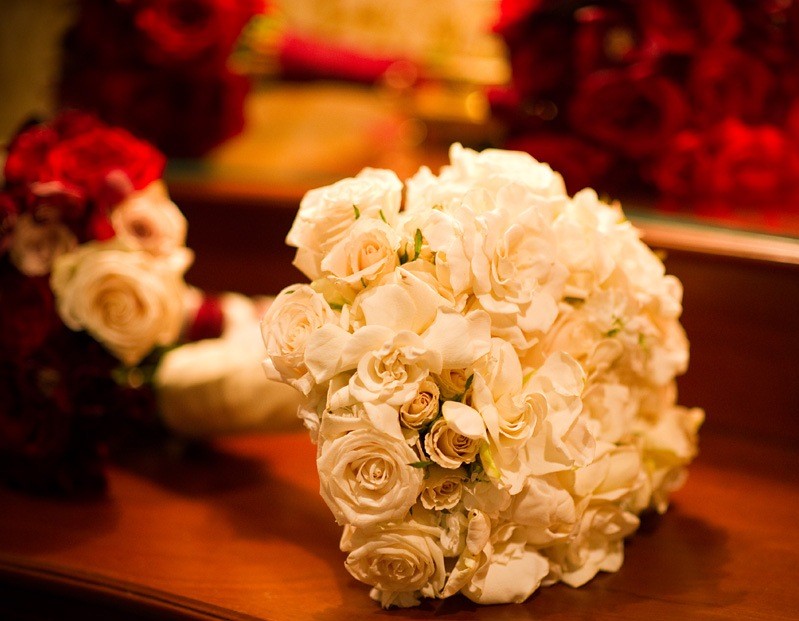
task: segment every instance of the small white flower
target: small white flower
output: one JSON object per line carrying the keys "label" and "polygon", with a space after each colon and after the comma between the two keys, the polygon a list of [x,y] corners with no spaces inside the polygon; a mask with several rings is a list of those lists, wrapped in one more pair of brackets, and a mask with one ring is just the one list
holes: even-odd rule
{"label": "small white flower", "polygon": [[9,258],[21,273],[27,276],[42,276],[51,272],[53,262],[60,256],[74,249],[77,245],[77,239],[67,226],[57,220],[49,219],[38,221],[29,213],[23,213],[17,218],[9,249]]}

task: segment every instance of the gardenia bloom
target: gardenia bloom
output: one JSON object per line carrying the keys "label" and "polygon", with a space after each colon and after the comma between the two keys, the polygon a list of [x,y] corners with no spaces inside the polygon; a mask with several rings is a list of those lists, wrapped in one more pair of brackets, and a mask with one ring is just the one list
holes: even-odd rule
{"label": "gardenia bloom", "polygon": [[73,330],[86,330],[126,365],[132,366],[141,361],[154,347],[171,345],[178,339],[184,316],[183,303],[185,286],[182,277],[193,256],[187,249],[168,264],[144,252],[126,250],[113,240],[109,242],[93,242],[82,245],[76,251],[60,256],[54,264],[51,280],[59,314],[66,325]]}
{"label": "gardenia bloom", "polygon": [[360,429],[323,444],[317,462],[320,478],[321,494],[339,523],[362,527],[380,522],[402,519],[416,501],[423,484],[423,471],[408,464],[418,461],[418,457],[404,441],[374,430]]}

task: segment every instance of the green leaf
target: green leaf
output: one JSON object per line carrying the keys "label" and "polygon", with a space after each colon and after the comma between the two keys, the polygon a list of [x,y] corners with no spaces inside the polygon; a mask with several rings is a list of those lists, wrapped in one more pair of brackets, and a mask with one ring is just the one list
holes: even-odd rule
{"label": "green leaf", "polygon": [[489,476],[494,479],[498,479],[501,478],[501,473],[495,463],[491,454],[490,447],[488,443],[484,441],[481,445],[479,452],[480,458],[484,469]]}
{"label": "green leaf", "polygon": [[355,217],[356,220],[360,218],[360,212],[358,208],[354,203],[353,206]]}
{"label": "green leaf", "polygon": [[418,258],[421,252],[423,237],[420,229],[416,229],[414,240],[414,254],[415,252],[414,260]]}
{"label": "green leaf", "polygon": [[425,468],[433,464],[434,462],[428,460],[424,460],[422,461],[412,462],[408,464],[410,466],[416,468]]}
{"label": "green leaf", "polygon": [[331,309],[337,311],[341,311],[343,308],[343,304],[335,303],[328,303]]}
{"label": "green leaf", "polygon": [[465,383],[464,394],[469,390],[473,382],[474,378],[474,374],[472,373],[467,379]]}
{"label": "green leaf", "polygon": [[387,223],[387,220],[384,214],[382,208],[379,212],[380,217],[383,221],[383,222]]}
{"label": "green leaf", "polygon": [[564,299],[567,303],[572,304],[582,304],[585,300],[582,298],[566,296]]}

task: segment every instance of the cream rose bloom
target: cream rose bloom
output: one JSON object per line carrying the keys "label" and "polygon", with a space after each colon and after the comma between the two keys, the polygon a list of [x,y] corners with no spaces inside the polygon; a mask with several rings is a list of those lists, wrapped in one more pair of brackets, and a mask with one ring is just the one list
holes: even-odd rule
{"label": "cream rose bloom", "polygon": [[294,264],[313,281],[321,275],[321,262],[326,253],[343,238],[358,219],[383,220],[392,223],[401,207],[402,184],[394,172],[386,170],[366,168],[353,178],[344,179],[329,186],[309,191],[303,198],[296,218],[286,238],[286,244],[298,248]]}
{"label": "cream rose bloom", "polygon": [[353,431],[321,446],[317,464],[320,480],[321,494],[339,523],[362,527],[390,520],[401,520],[413,505],[422,488],[423,471],[408,465],[419,460],[415,452],[402,440],[373,429],[366,428]]}
{"label": "cream rose bloom", "polygon": [[430,423],[438,414],[440,393],[438,386],[433,381],[425,380],[421,382],[415,396],[400,407],[399,412],[400,423],[405,427],[411,429],[418,430]]}
{"label": "cream rose bloom", "polygon": [[21,273],[27,276],[41,276],[50,273],[54,259],[74,249],[77,245],[77,240],[68,227],[56,220],[45,220],[38,223],[30,213],[23,213],[17,218],[9,249],[9,258]]}
{"label": "cream rose bloom", "polygon": [[399,265],[398,251],[402,239],[390,226],[379,220],[372,220],[364,218],[357,221],[346,234],[323,258],[321,264],[321,272],[332,274],[337,282],[358,290],[365,288],[371,283],[393,272]]}
{"label": "cream rose bloom", "polygon": [[425,451],[435,463],[444,468],[455,469],[465,463],[471,463],[476,459],[483,439],[482,435],[477,435],[470,437],[457,430],[443,417],[435,421],[425,437],[424,443]]}
{"label": "cream rose bloom", "polygon": [[451,470],[430,465],[424,484],[424,489],[420,497],[420,501],[425,508],[431,510],[449,510],[454,508],[460,501],[463,491],[463,484],[467,477],[463,469]]}
{"label": "cream rose bloom", "polygon": [[180,255],[182,261],[162,262],[144,252],[126,250],[113,240],[109,242],[94,242],[82,245],[78,250],[59,257],[54,264],[51,280],[59,314],[66,325],[73,330],[86,330],[126,365],[136,365],[155,347],[170,345],[177,340],[182,326],[185,284],[182,277],[191,260],[191,252],[185,249]]}
{"label": "cream rose bloom", "polygon": [[306,395],[314,385],[304,361],[307,341],[310,335],[323,325],[337,321],[337,317],[326,301],[324,297],[307,285],[293,285],[282,290],[266,312],[261,323],[261,333],[267,354],[263,364],[266,374],[269,379],[287,382]]}
{"label": "cream rose bloom", "polygon": [[386,526],[345,531],[341,544],[342,551],[350,552],[344,564],[350,574],[358,580],[373,586],[372,597],[381,603],[382,607],[396,606],[405,607],[417,605],[420,597],[436,597],[443,586],[446,577],[443,553],[438,542],[439,529],[412,522]]}
{"label": "cream rose bloom", "polygon": [[141,191],[132,193],[112,210],[111,217],[111,224],[118,238],[132,248],[143,250],[155,256],[167,256],[185,245],[187,229],[187,221],[179,209],[169,198],[165,184],[159,180],[152,183]]}

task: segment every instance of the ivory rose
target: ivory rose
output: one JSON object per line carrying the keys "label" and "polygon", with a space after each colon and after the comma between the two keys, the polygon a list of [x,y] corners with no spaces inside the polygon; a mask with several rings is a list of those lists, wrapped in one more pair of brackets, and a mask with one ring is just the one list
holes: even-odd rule
{"label": "ivory rose", "polygon": [[325,254],[347,234],[351,226],[360,218],[375,220],[385,219],[389,222],[393,221],[400,209],[402,184],[393,172],[367,168],[360,172],[356,177],[342,180],[329,186],[309,191],[302,200],[296,219],[286,238],[286,243],[297,248],[294,264],[310,278],[315,280],[320,274],[321,262]]}
{"label": "ivory rose", "polygon": [[142,190],[131,194],[113,209],[111,216],[111,223],[118,238],[132,248],[144,250],[155,256],[168,256],[185,245],[187,226],[186,219],[175,204],[169,199],[165,184],[159,180],[150,184]]}
{"label": "ivory rose", "polygon": [[285,381],[307,395],[313,385],[304,359],[307,341],[310,335],[323,325],[336,321],[336,316],[324,298],[307,285],[295,285],[283,289],[268,309],[261,322],[261,331],[267,355],[263,366],[269,379]]}
{"label": "ivory rose", "polygon": [[408,465],[418,460],[417,456],[404,441],[372,429],[358,429],[322,445],[317,462],[320,478],[320,488],[322,496],[339,523],[362,527],[389,520],[401,520],[416,501],[423,484],[423,471]]}
{"label": "ivory rose", "polygon": [[126,365],[136,365],[155,347],[169,345],[177,339],[183,322],[183,295],[186,286],[182,279],[183,273],[190,263],[192,255],[186,248],[175,258],[181,261],[163,262],[142,251],[128,251],[113,240],[109,242],[93,242],[85,244],[75,251],[58,257],[54,265],[51,280],[59,314],[66,325],[73,330],[86,330]]}
{"label": "ivory rose", "polygon": [[349,552],[344,566],[357,579],[375,587],[371,595],[385,607],[394,605],[411,606],[419,603],[418,597],[436,597],[443,586],[445,578],[445,569],[443,553],[437,542],[438,529],[411,522],[406,522],[382,528],[356,529],[342,539],[342,550]]}

